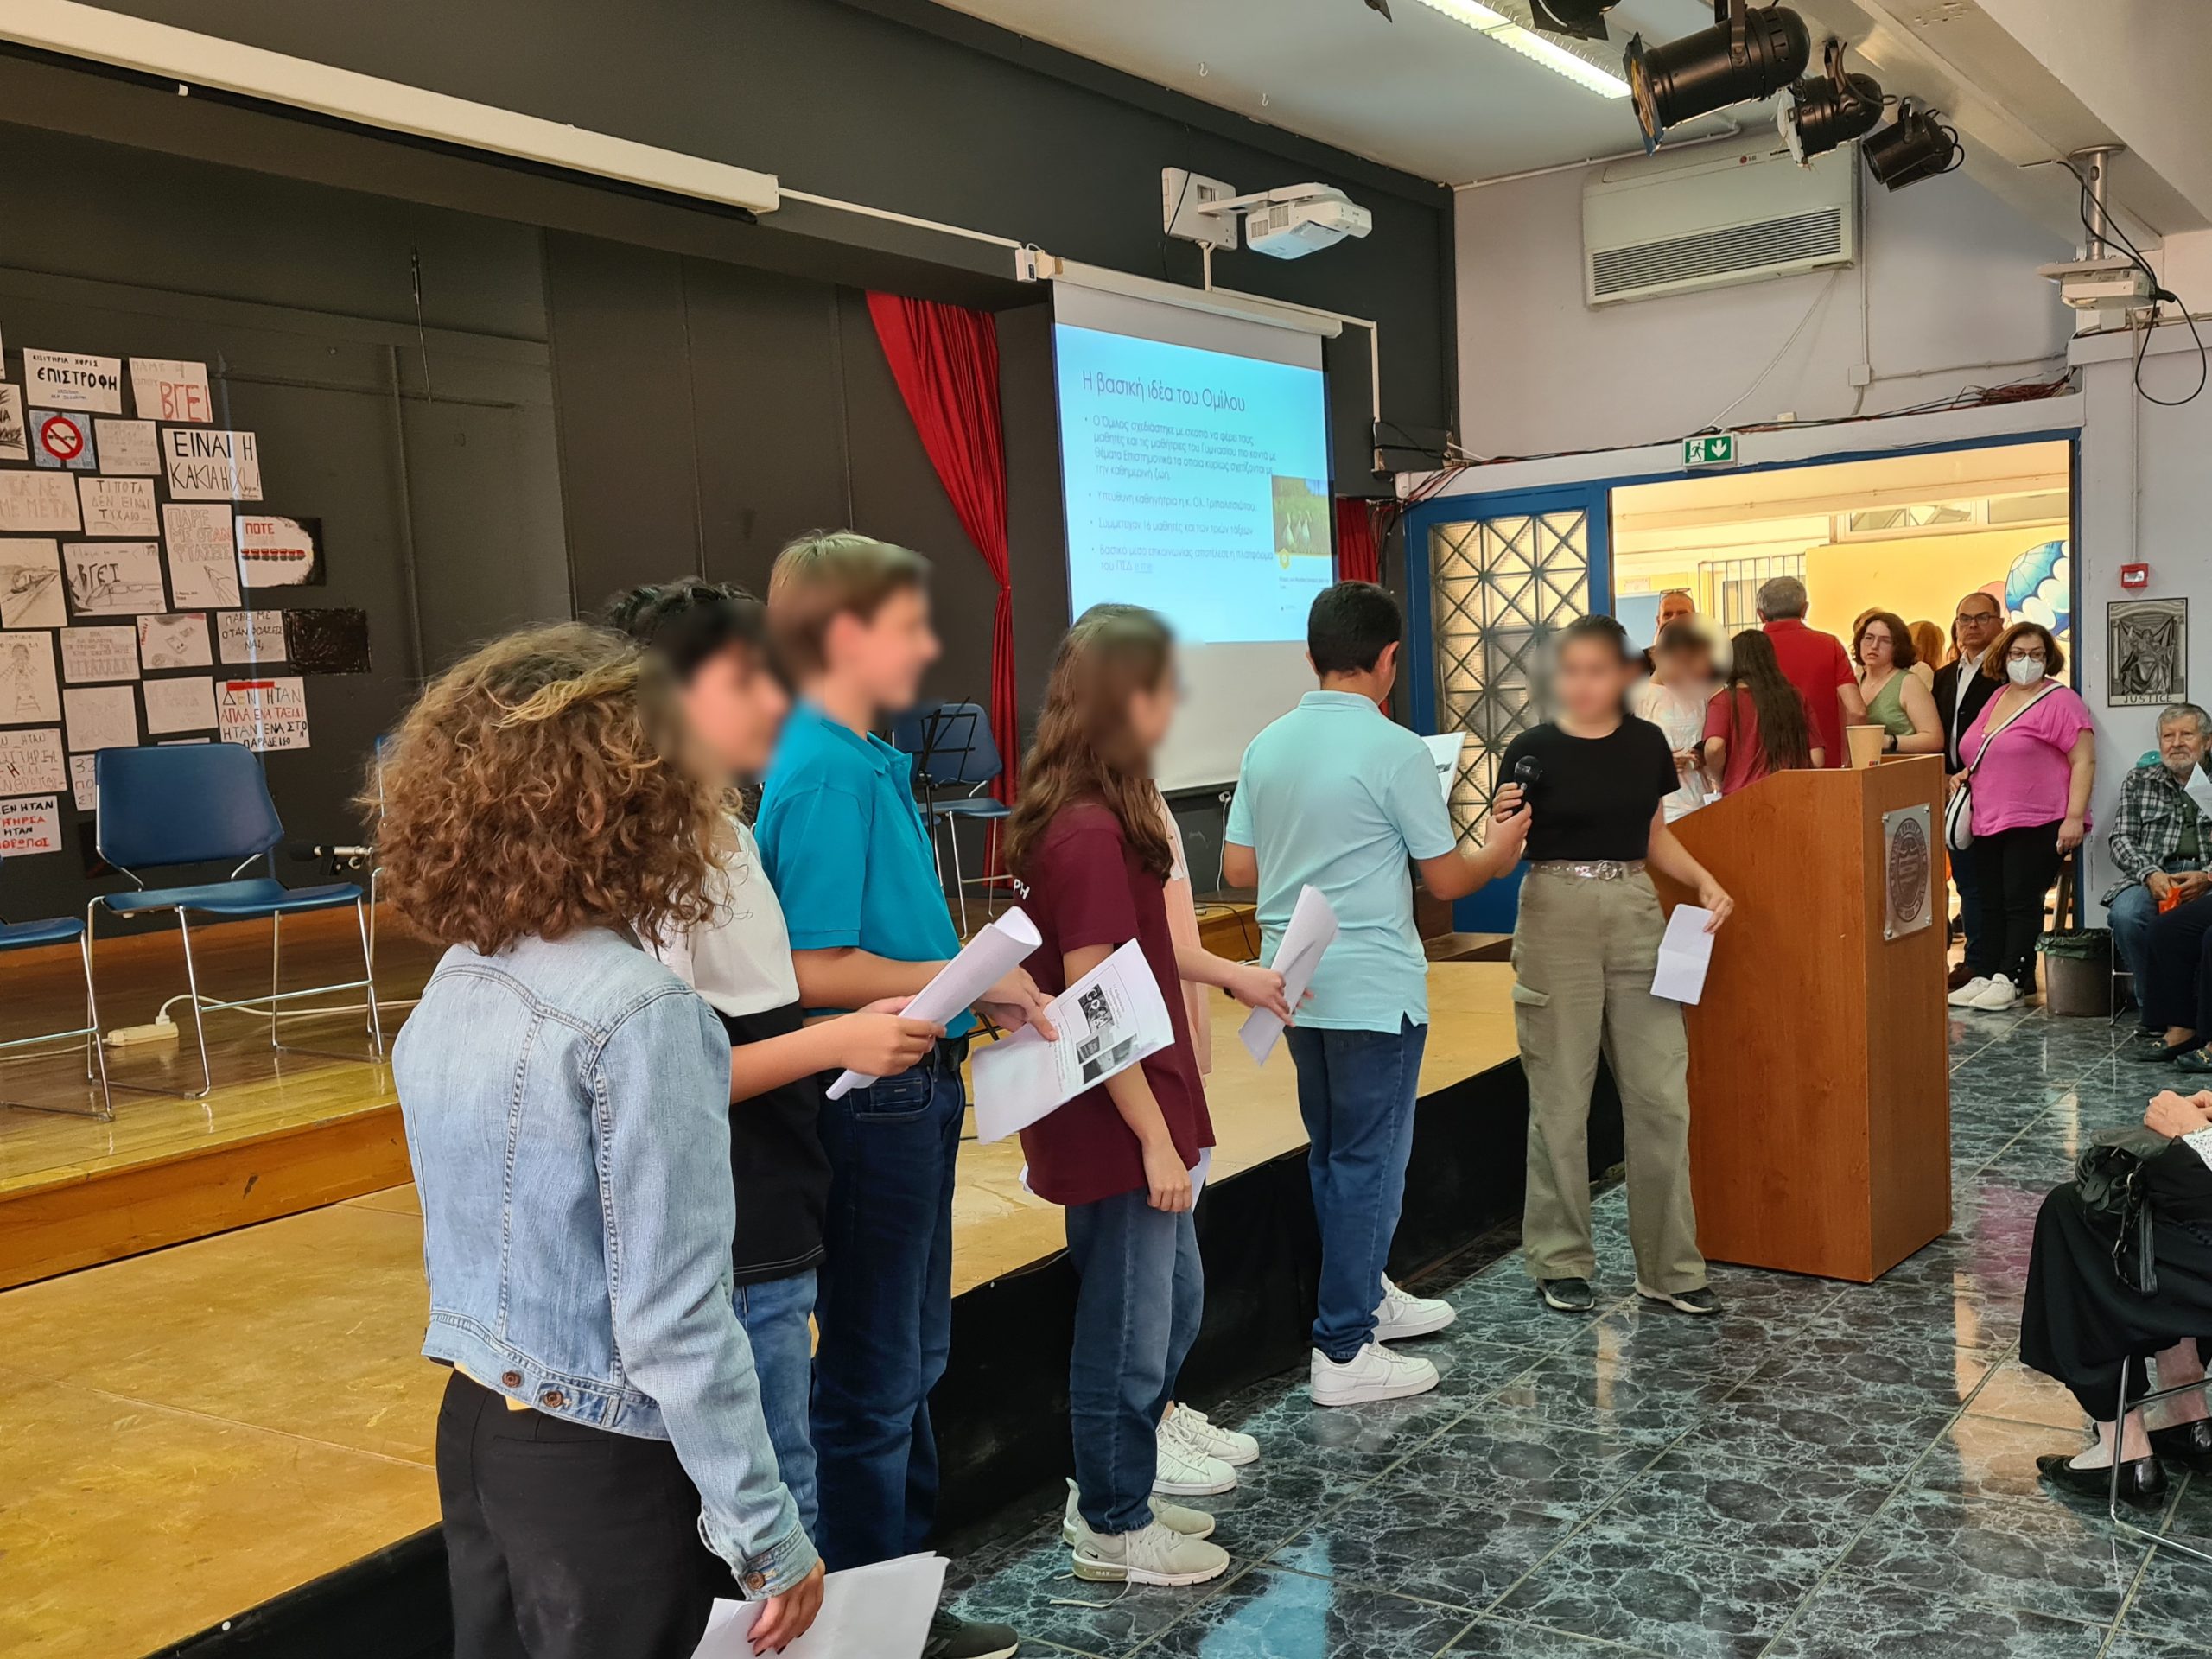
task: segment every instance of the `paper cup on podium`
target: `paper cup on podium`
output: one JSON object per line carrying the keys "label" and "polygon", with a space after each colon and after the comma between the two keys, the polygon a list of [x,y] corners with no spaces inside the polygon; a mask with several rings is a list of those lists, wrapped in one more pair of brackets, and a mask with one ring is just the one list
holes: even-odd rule
{"label": "paper cup on podium", "polygon": [[1877,763],[1882,753],[1885,728],[1878,724],[1853,724],[1846,728],[1850,769],[1868,769]]}

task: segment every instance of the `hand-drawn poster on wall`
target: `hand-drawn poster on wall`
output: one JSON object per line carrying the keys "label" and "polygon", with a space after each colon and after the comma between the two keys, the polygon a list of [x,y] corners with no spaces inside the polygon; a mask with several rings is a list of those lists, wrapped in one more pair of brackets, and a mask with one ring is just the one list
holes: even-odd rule
{"label": "hand-drawn poster on wall", "polygon": [[63,717],[68,750],[73,753],[94,753],[105,748],[138,747],[137,693],[131,685],[112,686],[72,686],[62,691]]}
{"label": "hand-drawn poster on wall", "polygon": [[118,359],[26,349],[23,354],[24,385],[29,400],[34,407],[115,414],[122,413],[122,362]]}
{"label": "hand-drawn poster on wall", "polygon": [[164,503],[162,515],[168,536],[170,579],[175,604],[220,609],[239,605],[241,597],[239,570],[233,542],[231,509],[220,504]]}
{"label": "hand-drawn poster on wall", "polygon": [[29,538],[0,541],[0,627],[61,627],[67,622],[57,542]]}
{"label": "hand-drawn poster on wall", "polygon": [[92,813],[97,811],[96,756],[90,754],[68,756],[68,764],[72,791],[77,808],[81,812]]}
{"label": "hand-drawn poster on wall", "polygon": [[0,725],[50,722],[60,717],[50,634],[39,632],[0,633]]}
{"label": "hand-drawn poster on wall", "polygon": [[79,613],[137,613],[164,611],[168,607],[161,571],[158,542],[99,543],[65,543],[61,552],[72,605]]}
{"label": "hand-drawn poster on wall", "polygon": [[0,796],[16,796],[60,791],[68,786],[60,731],[56,727],[34,729],[0,731]]}
{"label": "hand-drawn poster on wall", "polygon": [[151,479],[91,477],[79,480],[79,497],[85,534],[94,537],[152,537],[161,534],[161,521],[156,508],[154,483]]}
{"label": "hand-drawn poster on wall", "polygon": [[149,732],[158,736],[183,731],[202,731],[216,728],[217,719],[212,679],[200,677],[147,680],[143,686]]}
{"label": "hand-drawn poster on wall", "polygon": [[261,500],[262,486],[256,434],[200,427],[162,427],[160,439],[171,497],[184,499]]}
{"label": "hand-drawn poster on wall", "polygon": [[2107,604],[2107,702],[2117,707],[2162,705],[2187,700],[2187,601],[2185,598],[2115,600]]}
{"label": "hand-drawn poster on wall", "polygon": [[72,683],[133,680],[140,677],[136,632],[130,626],[65,627],[59,636],[64,681]]}
{"label": "hand-drawn poster on wall", "polygon": [[57,798],[50,795],[23,799],[0,801],[0,856],[22,855],[62,851],[64,847]]}
{"label": "hand-drawn poster on wall", "polygon": [[258,752],[309,747],[309,734],[302,680],[295,676],[264,679],[227,681],[222,684],[219,702],[220,741],[242,744]]}
{"label": "hand-drawn poster on wall", "polygon": [[75,478],[67,473],[25,471],[0,472],[0,533],[25,532],[76,531],[80,528]]}
{"label": "hand-drawn poster on wall", "polygon": [[133,358],[128,360],[135,410],[141,418],[168,422],[209,423],[215,418],[204,363],[172,359]]}
{"label": "hand-drawn poster on wall", "polygon": [[11,385],[0,385],[0,459],[23,461],[28,459],[26,428],[21,388]]}
{"label": "hand-drawn poster on wall", "polygon": [[138,650],[143,667],[149,671],[212,665],[213,658],[206,617],[200,613],[139,616],[137,620]]}
{"label": "hand-drawn poster on wall", "polygon": [[29,417],[32,458],[40,467],[94,471],[96,461],[92,418],[79,411],[31,409]]}
{"label": "hand-drawn poster on wall", "polygon": [[238,563],[246,588],[259,588],[303,585],[322,582],[321,520],[315,518],[297,518],[270,514],[238,514],[236,521]]}
{"label": "hand-drawn poster on wall", "polygon": [[304,673],[331,675],[367,673],[371,669],[368,620],[365,611],[353,608],[283,611],[289,660]]}
{"label": "hand-drawn poster on wall", "polygon": [[158,475],[162,470],[154,423],[142,420],[99,419],[94,422],[97,450],[101,469],[105,474],[151,476]]}
{"label": "hand-drawn poster on wall", "polygon": [[224,664],[262,664],[285,662],[288,649],[283,612],[273,610],[222,611],[216,617],[219,657]]}

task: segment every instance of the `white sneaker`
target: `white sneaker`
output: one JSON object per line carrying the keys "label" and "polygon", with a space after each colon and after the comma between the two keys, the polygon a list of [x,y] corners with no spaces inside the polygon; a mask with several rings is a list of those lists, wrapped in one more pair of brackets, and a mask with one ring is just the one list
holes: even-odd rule
{"label": "white sneaker", "polygon": [[1177,1533],[1157,1520],[1137,1531],[1121,1535],[1096,1534],[1078,1515],[1073,1552],[1074,1576],[1084,1580],[1173,1586],[1199,1584],[1220,1576],[1230,1563],[1227,1552],[1211,1542]]}
{"label": "white sneaker", "polygon": [[[1154,1496],[1148,1500],[1152,1515],[1162,1525],[1182,1536],[1198,1538],[1209,1537],[1216,1529],[1216,1517],[1205,1512],[1170,1503]],[[1078,1543],[1082,1523],[1079,1512],[1077,1487],[1073,1478],[1068,1481],[1069,1495],[1064,1516],[1062,1533],[1064,1541],[1071,1547]]]}
{"label": "white sneaker", "polygon": [[1385,1342],[1427,1335],[1444,1329],[1456,1319],[1456,1310],[1441,1300],[1422,1298],[1408,1294],[1384,1275],[1382,1281],[1382,1298],[1376,1311],[1375,1340]]}
{"label": "white sneaker", "polygon": [[1437,1388],[1440,1377],[1433,1363],[1424,1358],[1397,1353],[1372,1340],[1350,1361],[1338,1363],[1316,1349],[1312,1352],[1309,1386],[1311,1398],[1317,1406],[1333,1407],[1390,1400],[1418,1395]]}
{"label": "white sneaker", "polygon": [[1980,1011],[2002,1011],[2012,1006],[2018,999],[2018,994],[2010,978],[2001,975],[1992,977],[1967,1006]]}
{"label": "white sneaker", "polygon": [[1256,1462],[1262,1448],[1255,1437],[1213,1425],[1205,1414],[1179,1402],[1162,1421],[1159,1431],[1163,1438],[1174,1434],[1189,1449],[1236,1468]]}
{"label": "white sneaker", "polygon": [[1197,1450],[1185,1438],[1162,1433],[1156,1436],[1156,1467],[1153,1491],[1173,1496],[1208,1496],[1224,1494],[1235,1489],[1238,1483],[1237,1474],[1228,1464]]}
{"label": "white sneaker", "polygon": [[1991,976],[1980,975],[1971,979],[1948,995],[1947,1001],[1949,1007],[1967,1007],[1974,1006],[1976,998],[1987,991],[1993,982]]}

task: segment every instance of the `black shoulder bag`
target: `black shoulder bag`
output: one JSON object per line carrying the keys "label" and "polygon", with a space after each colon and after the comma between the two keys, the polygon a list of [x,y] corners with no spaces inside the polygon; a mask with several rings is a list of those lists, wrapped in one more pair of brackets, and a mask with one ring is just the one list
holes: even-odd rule
{"label": "black shoulder bag", "polygon": [[2174,1143],[2168,1138],[2143,1127],[2102,1131],[2078,1159],[2075,1187],[2088,1214],[2109,1226],[2113,1235],[2112,1258],[2114,1273],[2123,1284],[2145,1296],[2155,1295],[2158,1286],[2155,1262],[2154,1217],[2149,1198],[2146,1165],[2166,1153]]}

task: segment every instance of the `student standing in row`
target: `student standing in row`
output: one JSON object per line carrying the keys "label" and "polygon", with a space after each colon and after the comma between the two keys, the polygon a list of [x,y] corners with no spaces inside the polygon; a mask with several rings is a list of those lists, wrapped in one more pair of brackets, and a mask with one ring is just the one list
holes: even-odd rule
{"label": "student standing in row", "polygon": [[1257,736],[1245,752],[1227,827],[1223,868],[1229,882],[1256,887],[1267,957],[1272,960],[1301,888],[1313,885],[1334,909],[1340,932],[1321,959],[1287,1042],[1295,1067],[1323,1255],[1308,1385],[1315,1404],[1341,1406],[1419,1394],[1437,1386],[1433,1363],[1382,1344],[1441,1330],[1454,1315],[1446,1303],[1410,1296],[1386,1277],[1387,1257],[1402,1206],[1428,1017],[1426,957],[1413,918],[1409,858],[1432,895],[1448,900],[1466,895],[1511,867],[1529,831],[1526,813],[1501,821],[1485,848],[1460,851],[1427,746],[1382,711],[1396,677],[1403,623],[1395,598],[1376,583],[1339,582],[1318,595],[1308,615],[1308,655],[1320,686]]}
{"label": "student standing in row", "polygon": [[[920,990],[958,947],[912,786],[911,760],[874,733],[878,722],[916,702],[923,672],[939,652],[930,620],[926,561],[904,549],[844,531],[810,533],[785,547],[772,568],[769,626],[800,691],[766,777],[755,831],[764,864],[784,910],[802,996],[810,1014],[843,1013]],[[926,1401],[947,1364],[950,1325],[951,1212],[956,1155],[966,1103],[961,1071],[973,1018],[963,1014],[920,1064],[823,1104],[820,1128],[831,1171],[818,1299],[812,1438],[818,1454],[822,1552],[836,1570],[899,1557],[925,1548],[935,1510],[939,1470]],[[925,1649],[925,1659],[1005,1659],[1020,1643],[1006,1626],[967,1624],[941,1611]],[[1045,1001],[1026,971],[1014,969],[977,1007],[1009,1028],[1039,1019]]]}
{"label": "student standing in row", "polygon": [[[726,810],[719,830],[708,914],[652,947],[715,1011],[730,1037],[730,1164],[737,1205],[734,1255],[735,1308],[753,1348],[764,1411],[779,1467],[810,1534],[818,1527],[817,1459],[809,1428],[814,1309],[831,1170],[817,1126],[823,1102],[819,1073],[850,1068],[871,1076],[898,1076],[929,1057],[944,1028],[898,1016],[903,996],[837,1019],[806,1025],[783,910],[765,872],[752,833],[734,810]],[[607,621],[649,647],[673,672],[690,731],[731,791],[765,772],[790,702],[767,658],[765,607],[749,593],[693,579],[635,589],[611,606]]]}
{"label": "student standing in row", "polygon": [[[1135,607],[1097,606],[1080,618],[1059,646],[1007,838],[1007,861],[1044,942],[1032,957],[1041,988],[1057,995],[1133,939],[1160,988],[1174,1037],[1171,1045],[1075,1098],[1021,1132],[1033,1191],[1065,1208],[1069,1254],[1079,1277],[1069,1388],[1077,1489],[1068,1525],[1077,1578],[1172,1586],[1205,1582],[1227,1570],[1228,1554],[1208,1541],[1213,1517],[1154,1498],[1163,1415],[1202,1319],[1204,1287],[1193,1219],[1192,1171],[1214,1140],[1179,981],[1218,984],[1248,1004],[1288,1016],[1281,976],[1174,944],[1165,899],[1174,854],[1151,777],[1152,757],[1169,729],[1177,696],[1170,634],[1156,615]],[[1217,1463],[1224,1491],[1235,1476]]]}
{"label": "student standing in row", "polygon": [[769,1599],[752,1637],[760,1648],[781,1647],[806,1630],[821,1603],[823,1569],[772,1450],[750,1348],[731,1304],[729,1043],[707,1007],[640,945],[703,914],[718,789],[686,763],[682,716],[652,664],[618,635],[569,624],[487,645],[429,686],[384,754],[375,801],[385,896],[416,930],[449,946],[395,1047],[394,1070],[421,1200],[431,1317],[423,1352],[453,1368],[438,1419],[435,1461],[459,1659],[690,1659],[717,1596]]}
{"label": "student standing in row", "polygon": [[1677,782],[1670,742],[1656,728],[1624,711],[1634,667],[1624,631],[1613,618],[1592,614],[1570,623],[1559,638],[1553,671],[1556,718],[1516,736],[1499,761],[1501,777],[1520,776],[1526,760],[1536,773],[1526,793],[1536,822],[1525,834],[1530,871],[1522,886],[1513,944],[1515,1020],[1530,1096],[1524,1255],[1545,1303],[1560,1311],[1589,1312],[1594,1305],[1587,1121],[1599,1053],[1607,1058],[1621,1096],[1625,1131],[1630,1229],[1639,1294],[1693,1314],[1718,1311],[1697,1244],[1689,1173],[1686,1033],[1681,1005],[1651,992],[1665,918],[1645,864],[1694,892],[1718,929],[1734,903],[1668,829],[1662,804]]}

